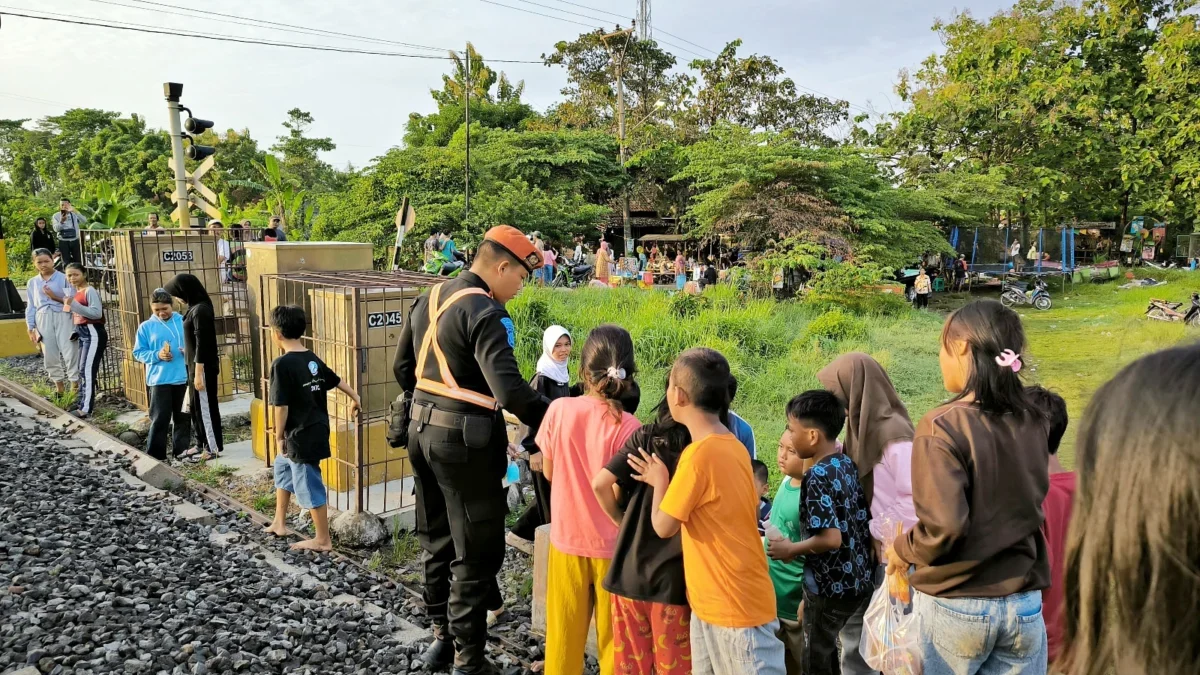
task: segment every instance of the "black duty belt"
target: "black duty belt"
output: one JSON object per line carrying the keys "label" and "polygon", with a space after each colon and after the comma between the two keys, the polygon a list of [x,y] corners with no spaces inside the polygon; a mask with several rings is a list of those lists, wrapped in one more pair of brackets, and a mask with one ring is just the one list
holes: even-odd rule
{"label": "black duty belt", "polygon": [[466,421],[478,418],[486,419],[489,423],[494,420],[494,415],[469,413],[462,413],[445,411],[428,404],[413,402],[411,413],[411,419],[419,424],[419,428],[425,426],[433,426],[442,428],[462,430]]}

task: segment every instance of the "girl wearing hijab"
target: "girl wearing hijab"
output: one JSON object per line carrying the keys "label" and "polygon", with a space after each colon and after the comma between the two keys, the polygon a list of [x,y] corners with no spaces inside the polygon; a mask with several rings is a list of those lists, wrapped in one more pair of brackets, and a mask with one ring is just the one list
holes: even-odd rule
{"label": "girl wearing hijab", "polygon": [[[566,328],[554,324],[543,332],[543,352],[537,363],[536,373],[530,382],[531,386],[550,400],[579,395],[580,389],[577,384],[573,389],[569,383],[568,361],[573,347],[573,340]],[[542,455],[532,436],[528,435],[522,442],[523,451],[527,453],[532,476],[535,499],[526,509],[508,535],[508,543],[521,550],[532,551],[536,527],[550,523],[550,484],[542,472]]]}
{"label": "girl wearing hijab", "polygon": [[185,452],[185,459],[193,459],[203,454],[208,459],[218,458],[223,450],[221,418],[218,406],[219,360],[215,327],[215,310],[206,290],[198,277],[184,272],[176,276],[164,287],[170,294],[188,306],[184,316],[185,350],[190,386],[190,406],[197,445]]}
{"label": "girl wearing hijab", "polygon": [[[839,398],[848,408],[843,452],[855,462],[871,514],[870,527],[878,563],[885,535],[895,536],[896,532],[885,532],[885,519],[902,523],[905,532],[917,523],[912,493],[911,462],[914,428],[906,410],[883,367],[869,355],[855,352],[841,355],[818,373],[818,379],[824,388]],[[863,617],[869,599],[846,624],[840,634],[842,647],[842,672],[848,675],[863,675],[876,672],[867,665],[859,653]]]}

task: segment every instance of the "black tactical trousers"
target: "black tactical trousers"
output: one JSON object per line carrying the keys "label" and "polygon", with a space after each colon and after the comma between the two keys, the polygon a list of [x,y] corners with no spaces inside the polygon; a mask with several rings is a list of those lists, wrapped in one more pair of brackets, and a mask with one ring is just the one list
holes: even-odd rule
{"label": "black tactical trousers", "polygon": [[496,577],[502,566],[505,550],[505,517],[508,511],[502,482],[507,466],[507,435],[502,418],[497,416],[490,439],[483,448],[467,448],[462,431],[412,422],[409,431],[409,450],[416,488],[416,522],[418,538],[424,552],[424,599],[428,616],[434,625],[447,626],[457,645],[456,666],[469,671],[485,664],[486,613],[496,602],[498,591]]}

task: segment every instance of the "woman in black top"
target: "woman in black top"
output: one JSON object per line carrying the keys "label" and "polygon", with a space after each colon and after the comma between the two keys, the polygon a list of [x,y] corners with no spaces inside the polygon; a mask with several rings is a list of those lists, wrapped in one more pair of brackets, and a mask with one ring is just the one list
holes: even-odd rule
{"label": "woman in black top", "polygon": [[35,226],[32,231],[30,237],[30,251],[42,249],[52,252],[57,251],[57,243],[52,230],[48,227],[46,218],[38,217],[35,222]]}
{"label": "woman in black top", "polygon": [[[552,325],[543,332],[543,353],[537,363],[537,372],[530,382],[532,387],[551,401],[580,394],[578,385],[572,387],[569,383],[568,362],[573,344],[571,335],[563,326]],[[522,448],[528,456],[535,499],[526,509],[510,531],[509,542],[519,549],[531,549],[537,527],[550,523],[550,484],[542,472],[542,455],[534,441],[533,434],[527,434],[522,443]]]}
{"label": "woman in black top", "polygon": [[207,458],[218,458],[223,450],[221,418],[218,406],[219,372],[219,358],[215,326],[215,311],[210,298],[201,281],[195,275],[184,273],[176,276],[163,287],[173,296],[189,306],[184,316],[185,348],[190,384],[190,407],[198,446],[187,451],[185,459],[206,454]]}
{"label": "woman in black top", "polygon": [[643,449],[658,456],[673,475],[680,456],[691,441],[688,429],[672,419],[665,397],[658,407],[656,421],[642,427],[630,437],[624,446],[594,478],[592,488],[602,508],[620,527],[609,571],[602,586],[613,595],[613,625],[624,627],[614,629],[614,649],[617,655],[616,670],[623,673],[623,660],[656,663],[664,673],[671,662],[685,662],[691,657],[688,644],[690,614],[684,577],[681,535],[665,539],[658,536],[653,527],[653,489],[633,478],[628,458]]}

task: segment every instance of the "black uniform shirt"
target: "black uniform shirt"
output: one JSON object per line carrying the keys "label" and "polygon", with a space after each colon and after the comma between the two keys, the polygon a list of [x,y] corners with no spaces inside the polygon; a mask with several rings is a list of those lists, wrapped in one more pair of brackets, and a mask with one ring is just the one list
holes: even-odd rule
{"label": "black uniform shirt", "polygon": [[[513,351],[515,332],[512,321],[502,304],[485,295],[469,295],[460,299],[442,314],[439,320],[437,339],[445,355],[449,368],[459,387],[494,398],[536,434],[550,401],[530,387],[522,377]],[[429,325],[428,292],[416,300],[402,329],[393,367],[395,378],[405,392],[414,392],[414,401],[428,403],[450,412],[479,413],[484,410],[476,405],[416,390],[418,351]],[[491,292],[486,283],[476,274],[465,270],[456,278],[443,282],[439,300],[442,304],[458,291],[472,287]],[[424,377],[443,383],[438,362],[431,351],[426,357]]]}

